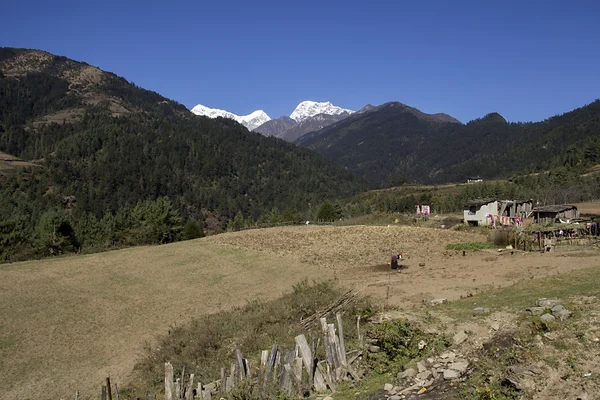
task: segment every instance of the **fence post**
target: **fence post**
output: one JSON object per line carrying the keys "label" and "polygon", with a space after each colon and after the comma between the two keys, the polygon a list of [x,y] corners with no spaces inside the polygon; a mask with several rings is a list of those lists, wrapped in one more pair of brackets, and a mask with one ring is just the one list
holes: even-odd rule
{"label": "fence post", "polygon": [[112,400],[112,389],[110,381],[110,377],[107,377],[106,380],[106,386],[107,390],[108,400]]}
{"label": "fence post", "polygon": [[173,367],[171,363],[167,362],[166,364],[165,362],[165,400],[173,400],[174,389],[173,374]]}

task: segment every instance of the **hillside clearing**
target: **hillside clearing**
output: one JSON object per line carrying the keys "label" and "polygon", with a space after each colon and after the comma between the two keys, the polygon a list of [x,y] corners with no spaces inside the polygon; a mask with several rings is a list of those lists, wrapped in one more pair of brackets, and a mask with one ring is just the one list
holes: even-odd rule
{"label": "hillside clearing", "polygon": [[[181,325],[194,316],[240,305],[257,297],[272,299],[291,289],[292,285],[306,278],[313,280],[336,279],[343,285],[357,289],[393,305],[415,307],[425,299],[443,297],[457,299],[471,292],[600,265],[600,258],[596,252],[585,253],[590,257],[570,257],[578,252],[545,254],[499,253],[495,250],[461,253],[444,250],[449,243],[481,242],[485,237],[480,234],[447,230],[410,227],[324,226],[296,226],[244,231],[162,246],[133,248],[105,253],[0,265],[0,369],[5,372],[0,378],[0,391],[3,399],[70,396],[78,389],[82,397],[96,396],[101,381],[109,374],[114,382],[126,384],[144,343],[167,331],[170,325]],[[387,263],[389,257],[396,251],[404,252],[406,269],[391,274]]]}

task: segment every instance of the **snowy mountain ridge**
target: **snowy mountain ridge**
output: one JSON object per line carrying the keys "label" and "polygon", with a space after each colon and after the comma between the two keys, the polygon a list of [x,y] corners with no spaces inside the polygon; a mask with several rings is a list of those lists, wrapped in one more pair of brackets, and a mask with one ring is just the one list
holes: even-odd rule
{"label": "snowy mountain ridge", "polygon": [[215,118],[220,117],[232,119],[243,125],[250,130],[252,130],[272,119],[262,110],[257,110],[247,115],[240,116],[225,110],[215,109],[199,104],[191,109],[191,112],[197,115],[206,116],[210,118]]}
{"label": "snowy mountain ridge", "polygon": [[354,111],[336,106],[329,102],[302,101],[295,109],[289,117],[298,122],[299,122],[311,117],[321,114],[334,115],[339,115],[345,113],[352,114]]}

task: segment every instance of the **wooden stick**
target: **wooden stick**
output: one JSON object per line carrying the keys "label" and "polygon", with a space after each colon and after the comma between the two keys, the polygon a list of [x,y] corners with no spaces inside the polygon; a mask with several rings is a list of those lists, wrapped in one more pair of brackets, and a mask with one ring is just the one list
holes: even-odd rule
{"label": "wooden stick", "polygon": [[103,400],[107,400],[107,395],[106,386],[102,386],[101,389],[101,399]]}
{"label": "wooden stick", "polygon": [[106,380],[106,384],[107,390],[108,400],[112,400],[112,386],[110,382],[110,377],[107,376]]}
{"label": "wooden stick", "polygon": [[329,372],[324,370],[320,363],[317,363],[316,368],[317,366],[317,369],[324,378],[327,384],[331,390],[335,392],[336,388],[336,385]]}
{"label": "wooden stick", "polygon": [[197,385],[197,394],[196,398],[199,400],[204,400],[203,389],[202,391],[202,386],[201,382],[198,382]]}
{"label": "wooden stick", "polygon": [[357,320],[357,331],[359,346],[360,349],[363,349],[363,342],[362,337],[360,331],[360,325],[361,315],[358,315]]}
{"label": "wooden stick", "polygon": [[119,400],[119,395],[117,383],[114,383],[115,394],[116,396],[116,400]]}
{"label": "wooden stick", "polygon": [[295,384],[297,386],[298,390],[301,390],[301,381],[298,380],[298,378],[294,372],[294,371],[290,364],[285,364],[284,367],[288,375],[292,380]]}
{"label": "wooden stick", "polygon": [[226,368],[222,367],[221,370],[221,378],[220,385],[219,390],[220,388],[220,393],[223,397],[226,393],[227,379],[226,371]]}
{"label": "wooden stick", "polygon": [[341,361],[343,365],[347,365],[347,359],[345,343],[344,337],[342,320],[341,313],[337,312],[339,313],[336,313],[336,317],[338,324],[338,331],[339,341],[340,351]]}
{"label": "wooden stick", "polygon": [[235,352],[236,356],[237,365],[236,366],[238,380],[241,381],[245,378],[245,369],[243,360],[243,356],[239,348],[236,348]]}
{"label": "wooden stick", "polygon": [[185,394],[185,399],[188,400],[194,400],[193,391],[194,374],[190,374],[190,376],[186,393]]}
{"label": "wooden stick", "polygon": [[178,400],[182,399],[181,398],[181,378],[177,378],[175,384],[175,398]]}
{"label": "wooden stick", "polygon": [[294,351],[289,350],[285,355],[283,364],[284,368],[280,377],[279,386],[283,391],[289,395],[291,390],[291,378],[288,372],[284,365],[291,365],[294,358]]}
{"label": "wooden stick", "polygon": [[165,400],[173,400],[174,389],[173,376],[173,367],[171,363],[167,362],[166,364],[165,362]]}

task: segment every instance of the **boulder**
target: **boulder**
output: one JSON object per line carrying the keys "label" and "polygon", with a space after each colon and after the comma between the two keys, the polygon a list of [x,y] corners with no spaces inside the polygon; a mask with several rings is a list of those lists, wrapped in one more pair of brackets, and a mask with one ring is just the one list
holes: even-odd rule
{"label": "boulder", "polygon": [[384,386],[384,391],[391,392],[393,389],[394,385],[390,384],[391,383],[386,383]]}
{"label": "boulder", "polygon": [[449,365],[447,369],[450,369],[458,371],[461,374],[465,373],[468,368],[469,364],[470,363],[466,360],[459,360],[455,362],[454,362]]}
{"label": "boulder", "polygon": [[554,322],[556,319],[553,315],[549,314],[545,314],[541,316],[540,315],[540,320],[547,323]]}
{"label": "boulder", "polygon": [[443,376],[445,380],[449,380],[458,379],[460,376],[459,372],[455,370],[451,369],[445,369],[443,372]]}
{"label": "boulder", "polygon": [[369,352],[374,353],[378,353],[380,351],[380,347],[375,345],[370,345],[368,348]]}
{"label": "boulder", "polygon": [[482,307],[478,307],[473,310],[474,315],[475,314],[482,314],[489,313],[491,309]]}
{"label": "boulder", "polygon": [[441,298],[437,299],[433,299],[424,301],[426,305],[434,306],[437,305],[447,303],[447,298]]}
{"label": "boulder", "polygon": [[428,370],[425,370],[425,371],[418,373],[416,376],[417,379],[424,381],[431,377],[432,376],[432,372]]}
{"label": "boulder", "polygon": [[545,307],[530,307],[525,309],[526,313],[530,314],[531,315],[542,315],[546,309]]}
{"label": "boulder", "polygon": [[557,305],[562,303],[562,300],[557,299],[553,299],[541,298],[536,301],[536,306],[541,307],[547,308],[551,308]]}
{"label": "boulder", "polygon": [[461,331],[454,335],[453,340],[456,345],[458,345],[466,341],[468,338],[467,334],[463,331]]}
{"label": "boulder", "polygon": [[411,368],[407,369],[401,373],[401,378],[409,378],[413,377],[417,375],[417,371],[415,369]]}
{"label": "boulder", "polygon": [[427,368],[423,362],[420,361],[416,363],[417,368],[419,373],[421,373],[427,370]]}
{"label": "boulder", "polygon": [[565,310],[565,307],[561,304],[557,304],[551,308],[552,313],[559,312]]}
{"label": "boulder", "polygon": [[563,321],[569,318],[572,314],[572,312],[566,309],[561,305],[558,305],[552,308],[552,315],[556,318],[562,321]]}
{"label": "boulder", "polygon": [[456,354],[452,351],[449,351],[442,353],[440,356],[441,359],[446,359],[453,360],[456,356]]}

